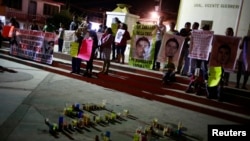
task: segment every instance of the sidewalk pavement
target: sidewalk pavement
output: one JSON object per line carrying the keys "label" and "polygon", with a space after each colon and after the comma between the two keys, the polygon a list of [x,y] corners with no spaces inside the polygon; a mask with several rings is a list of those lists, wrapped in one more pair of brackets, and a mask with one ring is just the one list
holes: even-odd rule
{"label": "sidewalk pavement", "polygon": [[[112,141],[132,141],[135,130],[139,127],[143,128],[150,125],[154,119],[158,119],[158,123],[176,129],[180,121],[183,125],[183,135],[174,137],[162,136],[162,130],[156,130],[160,136],[158,139],[152,137],[152,140],[167,141],[206,141],[208,134],[208,125],[217,124],[224,125],[233,124],[237,124],[230,121],[199,113],[164,103],[132,96],[128,94],[99,86],[53,73],[48,72],[35,68],[6,60],[0,58],[0,65],[17,71],[17,73],[4,72],[0,74],[0,93],[1,97],[0,102],[0,141],[20,141],[18,140],[32,141],[59,140],[49,133],[49,128],[44,121],[47,117],[51,122],[58,123],[59,116],[62,116],[65,105],[69,105],[77,103],[82,104],[100,104],[106,100],[106,108],[121,114],[125,110],[129,110],[131,116],[127,117],[122,117],[126,120],[118,120],[114,123],[110,123],[104,126],[98,125],[94,127],[87,127],[81,130],[82,132],[73,131],[64,133],[60,131],[59,138],[60,141],[76,140],[77,141],[94,141],[95,136],[110,131]],[[97,115],[103,116],[111,112],[104,110],[90,112],[84,111],[90,115],[91,119]],[[65,121],[71,124],[72,118],[63,115]]]}

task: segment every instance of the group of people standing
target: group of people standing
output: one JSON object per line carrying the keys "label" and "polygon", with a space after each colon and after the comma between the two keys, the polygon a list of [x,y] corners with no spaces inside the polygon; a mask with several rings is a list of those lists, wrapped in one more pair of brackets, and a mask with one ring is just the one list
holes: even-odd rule
{"label": "group of people standing", "polygon": [[[207,83],[211,76],[210,77],[211,72],[208,72],[214,69],[213,67],[208,67],[210,58],[206,62],[206,60],[193,59],[188,57],[190,48],[190,41],[193,30],[199,30],[199,23],[195,21],[192,25],[190,22],[186,22],[184,27],[179,31],[175,30],[175,23],[170,23],[170,29],[166,32],[166,27],[163,23],[163,17],[160,17],[157,26],[156,38],[154,59],[153,66],[152,70],[160,70],[160,62],[157,62],[157,59],[160,48],[161,47],[162,39],[165,33],[170,34],[181,36],[185,38],[184,44],[180,53],[177,68],[173,62],[173,56],[171,55],[165,56],[167,57],[167,61],[165,65],[162,69],[163,73],[164,73],[163,78],[163,83],[165,84],[169,82],[175,82],[175,74],[179,74],[184,76],[188,76],[191,78],[190,83],[186,91],[187,93],[191,93],[195,92],[200,96],[201,87],[206,88],[207,97],[210,98],[212,97],[212,93],[217,95],[216,97],[220,100],[222,100],[223,87],[228,85],[229,81],[230,72],[224,70],[223,66],[221,66],[221,73],[220,80],[216,86],[211,90],[206,83]],[[243,62],[244,62],[242,55],[242,49],[244,45],[249,42],[250,38],[250,32],[246,37],[243,38],[240,46],[241,52],[237,61],[237,75],[235,88],[247,89],[246,85],[249,77],[250,73],[246,68]],[[228,52],[224,48],[220,47],[218,57],[222,57],[225,62]],[[173,39],[169,39],[166,44],[166,47],[165,51],[167,51],[167,46],[174,46],[178,47],[179,46],[177,41],[172,41]],[[234,31],[232,27],[227,27],[225,32],[225,36],[229,36],[234,37]],[[200,30],[209,31],[210,29],[209,25],[205,24]],[[245,76],[241,88],[240,85],[240,80],[242,75]],[[172,43],[167,43],[171,41]]]}
{"label": "group of people standing", "polygon": [[[93,60],[97,57],[96,54],[96,50],[99,50],[100,55],[100,59],[103,60],[103,65],[102,69],[99,73],[108,74],[110,66],[111,58],[111,54],[113,55],[112,59],[113,59],[118,63],[124,64],[125,56],[125,52],[127,44],[127,40],[130,40],[130,34],[127,30],[127,24],[120,22],[118,18],[116,18],[117,30],[116,28],[114,32],[111,27],[106,27],[98,32],[103,31],[103,32],[100,38],[98,39],[96,31],[91,29],[92,25],[89,20],[89,17],[87,16],[83,18],[81,23],[77,23],[77,18],[78,17],[74,16],[69,28],[70,30],[74,30],[76,35],[76,39],[75,41],[79,43],[78,52],[78,54],[82,46],[82,41],[86,39],[90,39],[93,40],[91,55],[89,60],[87,60],[86,69],[86,70],[83,74],[83,76],[91,77],[93,72],[92,73],[93,67]],[[72,69],[71,73],[81,74],[80,73],[81,63],[81,59],[77,57],[72,57]],[[118,34],[119,34],[120,29],[122,30],[121,39],[118,43],[115,39],[117,33]]]}

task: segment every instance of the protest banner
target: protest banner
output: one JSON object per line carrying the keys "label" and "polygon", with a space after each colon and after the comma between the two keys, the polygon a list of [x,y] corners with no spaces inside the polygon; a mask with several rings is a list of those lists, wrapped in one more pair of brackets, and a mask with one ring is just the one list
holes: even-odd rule
{"label": "protest banner", "polygon": [[241,39],[240,37],[235,37],[219,35],[214,35],[212,44],[213,48],[212,46],[211,54],[209,62],[209,66],[221,66],[226,71],[231,71],[233,72],[236,61],[237,51],[239,47]]}
{"label": "protest banner", "polygon": [[192,58],[202,60],[206,60],[206,62],[209,58],[209,54],[211,50],[211,45],[213,37],[214,32],[213,31],[195,30],[193,31],[192,32],[190,42],[190,47],[189,58]]}
{"label": "protest banner", "polygon": [[115,41],[116,43],[120,43],[123,37],[123,35],[125,32],[126,31],[122,29],[118,29],[118,30],[115,37]]}
{"label": "protest banner", "polygon": [[14,26],[4,25],[2,31],[2,36],[5,38],[11,38],[13,34]]}
{"label": "protest banner", "polygon": [[141,24],[139,25],[135,25],[133,28],[133,30],[131,42],[131,46],[129,56],[129,65],[137,67],[151,69],[153,64],[154,53],[155,43],[155,35],[152,35],[153,30],[157,27],[154,25],[147,25]]}
{"label": "protest banner", "polygon": [[12,37],[10,45],[10,54],[20,57],[39,62],[48,64],[52,64],[53,60],[53,53],[56,36],[56,34],[54,33],[45,33],[41,31],[28,30],[22,29],[16,29],[16,35],[13,37]]}
{"label": "protest banner", "polygon": [[89,61],[90,58],[92,53],[93,44],[93,40],[91,39],[86,39],[82,40],[82,42],[81,47],[79,52],[78,57],[79,58],[86,61]]}
{"label": "protest banner", "polygon": [[181,36],[169,34],[167,32],[163,37],[160,49],[158,54],[157,61],[164,64],[166,63],[168,57],[172,57],[172,60],[176,67],[178,64],[179,58],[185,39],[185,38]]}
{"label": "protest banner", "polygon": [[62,52],[67,53],[71,52],[70,51],[70,47],[71,43],[75,41],[76,38],[75,31],[69,30],[65,30],[64,32],[63,47]]}
{"label": "protest banner", "polygon": [[71,42],[70,45],[70,53],[71,57],[77,57],[79,48],[79,43],[77,42]]}

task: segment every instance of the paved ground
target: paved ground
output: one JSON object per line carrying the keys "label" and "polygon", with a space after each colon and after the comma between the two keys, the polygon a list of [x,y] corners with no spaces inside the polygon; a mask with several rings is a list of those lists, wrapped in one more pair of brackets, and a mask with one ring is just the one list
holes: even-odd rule
{"label": "paved ground", "polygon": [[[81,129],[82,132],[67,132],[67,134],[59,133],[59,140],[61,141],[74,140],[78,141],[83,140],[89,141],[94,140],[95,135],[99,135],[107,131],[111,131],[111,141],[132,141],[135,130],[139,127],[144,128],[150,124],[153,119],[158,119],[158,122],[165,126],[170,126],[176,129],[179,122],[182,121],[184,135],[180,137],[166,137],[161,136],[158,140],[207,141],[207,126],[211,124],[235,124],[233,122],[207,115],[195,112],[170,105],[151,100],[135,97],[125,93],[102,87],[93,84],[56,74],[48,72],[6,60],[0,58],[0,65],[17,71],[17,73],[12,73],[6,72],[0,73],[0,93],[1,97],[0,102],[0,141],[18,141],[22,140],[29,141],[49,141],[58,140],[58,139],[49,134],[49,127],[44,123],[44,119],[47,118],[52,122],[58,123],[58,119],[63,113],[65,106],[77,103],[82,104],[101,104],[103,100],[107,101],[106,107],[111,110],[118,113],[123,113],[123,110],[127,109],[131,115],[130,117],[124,117],[125,120],[117,120],[117,122],[103,126],[97,125],[95,128],[91,127],[86,127],[86,129]],[[104,110],[99,111],[95,111],[92,113],[85,111],[83,112],[89,114],[92,119],[94,115],[102,116],[111,112]],[[64,115],[64,120],[70,123],[73,119]],[[155,130],[161,135],[162,135],[162,130]]]}

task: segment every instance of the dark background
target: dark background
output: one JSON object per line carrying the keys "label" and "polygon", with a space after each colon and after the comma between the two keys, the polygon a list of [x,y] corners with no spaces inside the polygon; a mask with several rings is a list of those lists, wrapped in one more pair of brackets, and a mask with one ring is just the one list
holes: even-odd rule
{"label": "dark background", "polygon": [[[81,13],[81,12],[93,14],[97,14],[95,16],[99,15],[103,15],[104,12],[114,10],[117,6],[118,3],[122,3],[130,5],[130,6],[129,10],[131,14],[139,15],[142,18],[146,18],[150,16],[149,14],[150,12],[155,10],[155,6],[160,4],[157,0],[53,0],[53,1],[65,3],[66,7],[70,7],[71,12]],[[161,12],[162,13],[160,14],[165,16],[167,20],[176,20],[177,17],[180,0],[162,0]]]}

